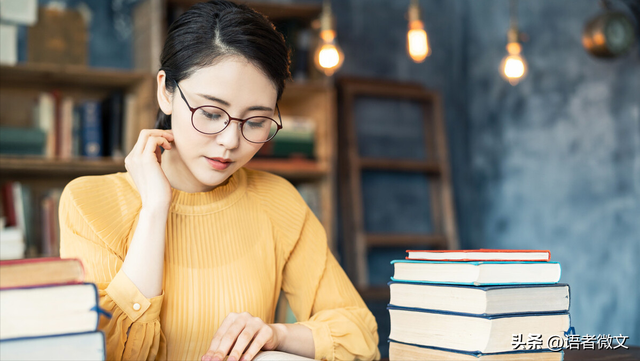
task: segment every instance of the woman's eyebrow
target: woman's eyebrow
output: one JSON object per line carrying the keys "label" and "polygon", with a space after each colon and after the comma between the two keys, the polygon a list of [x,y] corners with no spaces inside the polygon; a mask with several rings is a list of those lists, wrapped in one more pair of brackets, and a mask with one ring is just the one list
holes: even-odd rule
{"label": "woman's eyebrow", "polygon": [[[210,95],[202,94],[196,94],[198,95],[209,100],[220,103],[221,104],[228,107],[230,106],[230,103],[224,100],[215,97]],[[264,106],[253,106],[246,109],[249,111],[266,111],[273,112],[273,108],[268,107]]]}

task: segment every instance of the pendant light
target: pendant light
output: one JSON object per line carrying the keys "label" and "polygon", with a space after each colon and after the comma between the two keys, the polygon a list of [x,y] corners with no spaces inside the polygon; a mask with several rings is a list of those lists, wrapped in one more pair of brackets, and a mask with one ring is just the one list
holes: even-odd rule
{"label": "pendant light", "polygon": [[517,0],[511,0],[510,5],[510,26],[507,35],[508,42],[506,48],[508,53],[502,60],[500,66],[501,75],[512,85],[516,85],[520,81],[526,77],[528,68],[526,60],[520,55],[522,48],[518,40],[519,36],[519,33],[517,25]]}
{"label": "pendant light", "polygon": [[423,62],[431,53],[431,47],[429,46],[427,33],[424,29],[424,25],[420,18],[420,9],[418,0],[411,0],[408,13],[408,20],[409,18],[407,37],[407,50],[409,55],[414,62],[419,63]]}
{"label": "pendant light", "polygon": [[317,68],[328,76],[330,76],[341,67],[344,61],[344,55],[336,40],[336,33],[333,26],[334,19],[331,10],[331,5],[329,0],[324,0],[322,12],[320,16],[320,39],[314,55],[314,61]]}

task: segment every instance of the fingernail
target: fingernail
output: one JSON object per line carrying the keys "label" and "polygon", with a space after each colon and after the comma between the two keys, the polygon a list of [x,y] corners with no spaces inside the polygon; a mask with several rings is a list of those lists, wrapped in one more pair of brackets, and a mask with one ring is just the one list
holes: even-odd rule
{"label": "fingernail", "polygon": [[202,361],[212,361],[211,356],[209,355],[205,355],[202,357]]}
{"label": "fingernail", "polygon": [[209,361],[222,361],[222,357],[221,359],[220,356],[216,354],[217,355],[214,355],[212,359]]}
{"label": "fingernail", "polygon": [[236,358],[233,356],[229,356],[227,360],[228,361],[236,361]]}

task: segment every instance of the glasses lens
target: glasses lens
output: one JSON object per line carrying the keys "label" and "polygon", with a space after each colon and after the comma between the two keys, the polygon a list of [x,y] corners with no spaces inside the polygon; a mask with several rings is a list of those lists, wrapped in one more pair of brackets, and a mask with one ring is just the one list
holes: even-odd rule
{"label": "glasses lens", "polygon": [[277,124],[273,119],[265,117],[254,117],[247,120],[244,124],[242,129],[244,137],[248,140],[252,142],[264,142],[272,138],[277,131]]}
{"label": "glasses lens", "polygon": [[221,132],[229,121],[229,117],[223,110],[216,107],[205,106],[197,109],[193,114],[193,118],[192,118],[194,127],[200,132],[209,134]]}

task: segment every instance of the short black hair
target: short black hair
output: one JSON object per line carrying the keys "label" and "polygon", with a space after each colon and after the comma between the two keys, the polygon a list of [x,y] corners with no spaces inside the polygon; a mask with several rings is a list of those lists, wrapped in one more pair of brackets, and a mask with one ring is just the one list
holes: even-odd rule
{"label": "short black hair", "polygon": [[[166,74],[165,85],[170,92],[175,92],[175,84],[188,77],[199,69],[213,64],[225,57],[235,55],[242,56],[265,73],[275,84],[277,91],[277,99],[279,100],[284,90],[286,80],[291,77],[289,67],[290,63],[289,50],[282,35],[266,17],[245,5],[239,4],[224,0],[214,0],[194,5],[171,24],[164,45],[160,60],[161,68]],[[164,129],[171,129],[171,117],[159,110],[155,128]]]}

